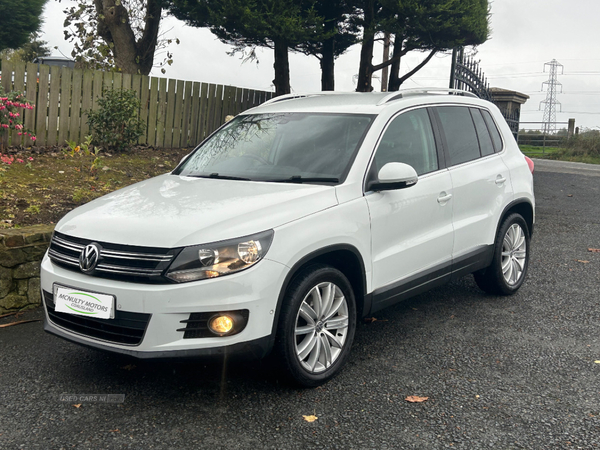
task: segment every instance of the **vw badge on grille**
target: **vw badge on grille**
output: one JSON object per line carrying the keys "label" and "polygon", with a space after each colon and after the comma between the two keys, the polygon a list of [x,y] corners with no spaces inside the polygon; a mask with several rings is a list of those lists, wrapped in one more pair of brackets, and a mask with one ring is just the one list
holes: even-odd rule
{"label": "vw badge on grille", "polygon": [[93,243],[88,245],[83,248],[80,254],[79,261],[79,265],[82,272],[88,274],[94,271],[98,262],[101,248],[97,243]]}

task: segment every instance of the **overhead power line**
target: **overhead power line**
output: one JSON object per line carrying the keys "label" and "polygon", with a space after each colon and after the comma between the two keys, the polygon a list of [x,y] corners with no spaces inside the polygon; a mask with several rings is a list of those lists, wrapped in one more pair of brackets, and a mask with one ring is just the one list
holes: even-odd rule
{"label": "overhead power line", "polygon": [[557,100],[558,89],[562,90],[562,85],[557,78],[559,68],[562,74],[563,69],[563,65],[554,59],[552,61],[544,64],[544,71],[546,70],[546,66],[549,66],[549,79],[543,83],[542,88],[547,85],[547,95],[545,100],[540,102],[540,109],[542,104],[545,104],[543,120],[544,125],[543,128],[544,133],[547,134],[556,132],[556,117],[557,107],[560,108],[561,104]]}
{"label": "overhead power line", "polygon": [[[580,111],[559,111],[561,112],[557,112],[557,114],[575,114],[594,115],[600,115],[600,112]],[[534,113],[538,114],[540,110],[523,110],[522,109],[521,114],[532,114]]]}

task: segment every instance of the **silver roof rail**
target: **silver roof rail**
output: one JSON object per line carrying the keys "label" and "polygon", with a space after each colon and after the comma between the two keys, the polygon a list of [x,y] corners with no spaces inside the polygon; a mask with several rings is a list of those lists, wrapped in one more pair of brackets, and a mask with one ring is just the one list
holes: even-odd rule
{"label": "silver roof rail", "polygon": [[446,88],[424,88],[420,89],[414,88],[416,89],[409,89],[403,90],[396,92],[391,93],[378,102],[376,106],[380,106],[385,104],[402,98],[406,96],[423,95],[431,93],[438,94],[448,94],[461,95],[470,97],[475,98],[480,98],[475,94],[468,91],[458,89]]}
{"label": "silver roof rail", "polygon": [[334,91],[320,91],[322,92],[304,93],[296,93],[284,94],[270,99],[265,102],[263,102],[260,106],[271,104],[282,101],[319,96],[332,95],[348,94],[348,92]]}

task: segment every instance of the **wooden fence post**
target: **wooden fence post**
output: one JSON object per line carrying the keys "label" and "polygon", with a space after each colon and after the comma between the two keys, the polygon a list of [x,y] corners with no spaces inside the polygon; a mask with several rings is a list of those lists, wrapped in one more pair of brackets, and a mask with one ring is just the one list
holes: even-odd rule
{"label": "wooden fence post", "polygon": [[81,121],[82,91],[83,72],[76,68],[72,73],[72,91],[70,105],[71,106],[70,111],[69,140],[73,141],[78,145],[83,139],[84,135],[80,135],[81,131]]}
{"label": "wooden fence post", "polygon": [[88,69],[83,72],[83,80],[81,111],[80,132],[81,140],[84,140],[89,134],[89,128],[87,111],[92,110],[93,104],[93,81],[94,73]]}
{"label": "wooden fence post", "polygon": [[61,80],[60,87],[59,104],[58,139],[57,144],[60,146],[64,145],[69,136],[69,114],[71,102],[72,74],[73,70],[66,67],[61,67],[60,74]]}
{"label": "wooden fence post", "polygon": [[49,128],[47,123],[49,116],[48,102],[49,84],[49,79],[50,67],[46,65],[39,65],[39,71],[38,75],[39,83],[39,89],[37,97],[36,110],[36,124],[35,128],[36,140],[36,145],[40,146],[44,146],[48,143],[46,135]]}
{"label": "wooden fence post", "polygon": [[[26,91],[26,98],[30,104],[37,105],[37,92],[38,88],[37,65],[29,62],[26,67],[27,78]],[[35,133],[35,127],[36,109],[23,111],[25,116],[23,122],[25,129],[29,130],[33,133]],[[23,139],[24,146],[32,146],[34,143],[29,136]]]}
{"label": "wooden fence post", "polygon": [[57,145],[58,121],[59,95],[60,91],[60,68],[56,66],[50,66],[50,87],[48,119],[48,132],[46,144],[49,145]]}
{"label": "wooden fence post", "polygon": [[158,105],[157,117],[156,126],[156,147],[164,147],[165,133],[166,114],[167,96],[167,79],[161,77],[159,80]]}
{"label": "wooden fence post", "polygon": [[184,85],[184,97],[182,111],[182,129],[181,136],[180,147],[188,147],[190,140],[189,136],[190,120],[191,105],[193,100],[192,94],[193,88],[193,83],[190,81],[186,81]]}
{"label": "wooden fence post", "polygon": [[181,144],[182,120],[183,111],[184,91],[184,81],[180,80],[177,80],[176,85],[176,95],[174,103],[173,132],[172,141],[168,148],[180,148]]}

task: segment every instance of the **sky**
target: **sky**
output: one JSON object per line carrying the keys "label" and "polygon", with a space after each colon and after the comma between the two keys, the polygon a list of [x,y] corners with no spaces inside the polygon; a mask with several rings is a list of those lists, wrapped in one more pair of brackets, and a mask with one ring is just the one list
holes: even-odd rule
{"label": "sky", "polygon": [[[558,80],[562,85],[562,92],[557,95],[562,111],[557,113],[557,128],[564,128],[569,118],[575,118],[577,127],[600,130],[600,0],[496,0],[491,3],[491,38],[476,48],[476,57],[488,79],[490,86],[519,91],[531,97],[521,108],[521,129],[539,129],[542,125],[532,122],[541,122],[546,94],[543,82],[548,80],[549,62],[556,60],[564,66],[559,71]],[[189,27],[171,16],[162,21],[162,30],[167,38],[178,38],[181,43],[169,46],[174,62],[162,76],[158,67],[150,75],[172,78],[245,87],[272,91],[273,67],[272,49],[258,49],[258,62],[243,62],[239,56],[227,56],[231,47],[220,42],[207,30]],[[48,41],[54,55],[70,56],[72,45],[63,39],[64,8],[76,2],[49,0],[45,7],[42,39]],[[315,92],[320,90],[320,70],[317,58],[296,54],[289,54],[292,92]],[[447,87],[450,73],[450,53],[436,55],[429,64],[403,84],[402,88]],[[335,73],[336,91],[354,91],[358,69],[360,47],[356,45],[336,60]],[[402,59],[401,73],[407,72],[419,63],[425,54],[412,52]],[[376,46],[374,62],[381,62],[382,46]],[[372,83],[376,90],[380,90],[380,82],[377,78]],[[157,54],[156,60],[164,58]]]}

